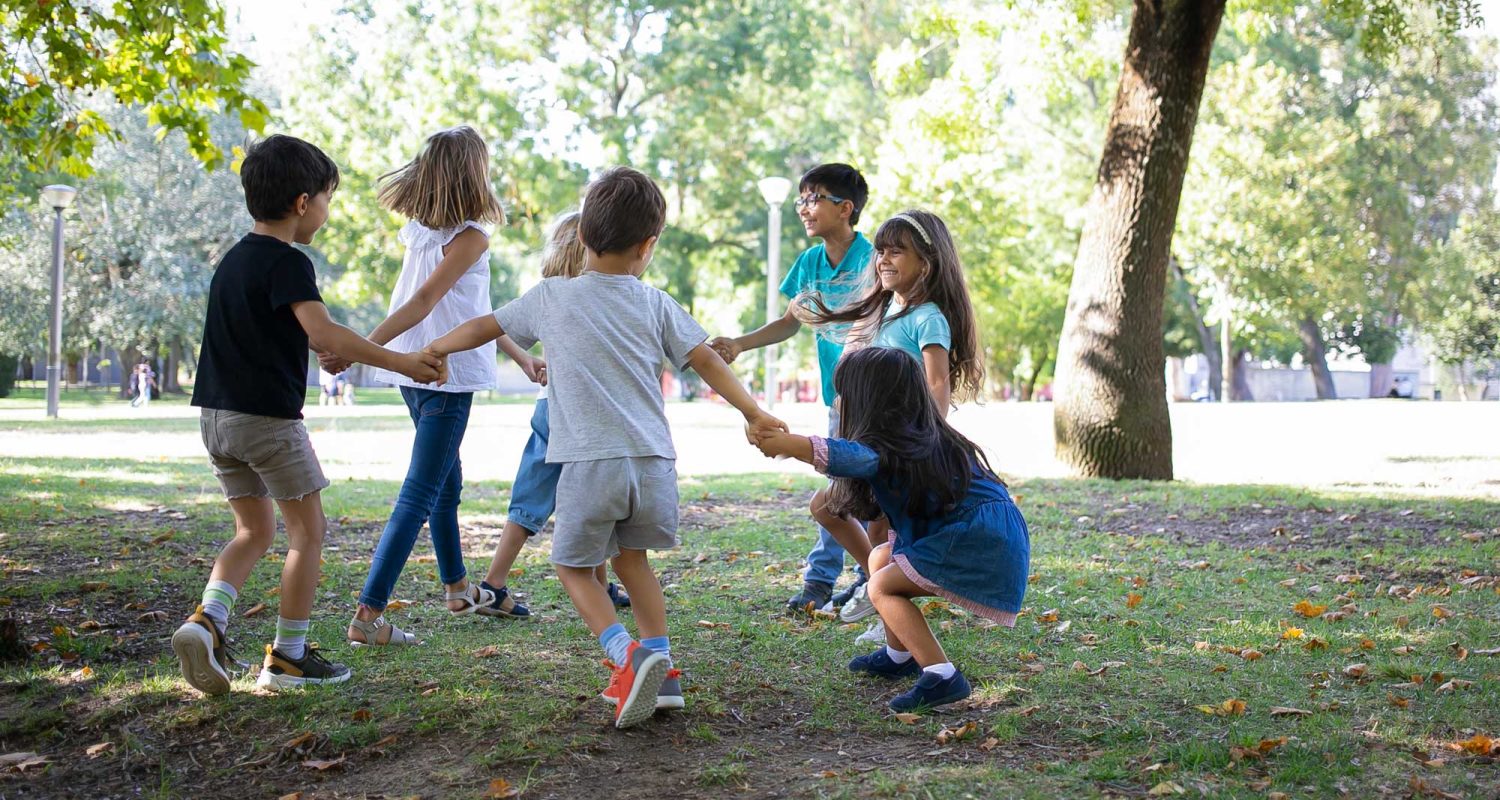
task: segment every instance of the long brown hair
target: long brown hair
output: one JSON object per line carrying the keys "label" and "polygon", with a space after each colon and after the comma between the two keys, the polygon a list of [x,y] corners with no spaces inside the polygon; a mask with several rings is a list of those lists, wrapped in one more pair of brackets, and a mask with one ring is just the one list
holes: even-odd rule
{"label": "long brown hair", "polygon": [[[868,346],[850,353],[838,363],[832,378],[840,400],[839,437],[865,445],[878,453],[881,473],[895,487],[907,495],[906,513],[913,518],[932,518],[946,515],[967,495],[976,474],[999,482],[982,450],[945,421],[931,395],[922,366],[900,349]],[[881,515],[868,480],[837,478],[832,481],[828,510],[868,521]]]}
{"label": "long brown hair", "polygon": [[861,297],[837,309],[831,308],[819,293],[808,294],[794,303],[794,312],[802,321],[822,328],[853,324],[847,338],[851,345],[869,344],[882,324],[895,295],[880,284],[878,269],[878,252],[890,248],[899,248],[917,255],[927,267],[924,277],[906,299],[909,303],[891,321],[909,314],[922,303],[933,302],[949,323],[952,345],[949,349],[950,386],[954,403],[978,398],[983,389],[985,372],[978,341],[978,325],[955,245],[946,226],[937,215],[914,208],[890,218],[878,228],[873,243],[875,249],[864,282],[869,286]]}
{"label": "long brown hair", "polygon": [[382,205],[432,229],[452,228],[468,221],[504,224],[505,213],[490,181],[489,149],[484,139],[468,125],[438,131],[427,139],[418,155],[405,165],[379,177],[378,200]]}
{"label": "long brown hair", "polygon": [[558,217],[553,226],[542,256],[542,278],[561,277],[571,278],[579,276],[585,265],[585,249],[578,235],[580,215],[579,211],[569,211]]}

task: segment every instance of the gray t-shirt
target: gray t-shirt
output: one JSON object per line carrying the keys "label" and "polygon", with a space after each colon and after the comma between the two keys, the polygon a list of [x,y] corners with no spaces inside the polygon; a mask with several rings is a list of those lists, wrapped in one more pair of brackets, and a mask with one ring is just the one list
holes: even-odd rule
{"label": "gray t-shirt", "polygon": [[548,365],[550,435],[546,462],[561,463],[624,457],[656,456],[676,459],[665,412],[660,379],[664,361],[682,367],[693,349],[707,341],[707,333],[671,296],[628,275],[612,275],[589,271],[576,278],[550,278],[493,313],[502,330],[524,349],[543,341]]}

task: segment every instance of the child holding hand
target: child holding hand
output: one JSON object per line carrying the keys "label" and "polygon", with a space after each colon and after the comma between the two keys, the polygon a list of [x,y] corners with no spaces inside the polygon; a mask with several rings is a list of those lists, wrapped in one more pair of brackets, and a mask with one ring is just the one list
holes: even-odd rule
{"label": "child holding hand", "polygon": [[[866,281],[868,288],[853,301],[833,309],[822,296],[811,294],[798,306],[806,321],[825,330],[837,326],[848,326],[847,345],[850,350],[869,345],[897,348],[918,363],[939,415],[944,417],[953,401],[975,398],[983,384],[984,372],[977,336],[978,321],[969,296],[956,246],[944,222],[934,213],[913,209],[892,216],[879,227],[874,238],[874,254]],[[812,515],[869,572],[869,551],[886,540],[888,529],[884,521],[871,519],[867,532],[855,519],[832,512],[826,488],[812,498]],[[840,611],[841,620],[855,622],[873,611],[867,589],[856,593]],[[878,623],[858,639],[879,642],[883,634]]]}
{"label": "child holding hand", "polygon": [[[678,496],[674,449],[659,381],[663,363],[692,368],[745,418],[752,438],[786,426],[762,411],[708,342],[705,330],[667,294],[641,281],[665,223],[666,200],[650,177],[623,166],[606,171],[589,186],[582,208],[578,235],[586,250],[586,270],[576,278],[549,278],[492,314],[472,319],[432,343],[425,352],[445,357],[509,335],[523,348],[540,341],[547,347],[550,431],[546,462],[560,465],[551,559],[574,605],[607,654],[613,677],[602,697],[614,705],[617,728],[641,723],[659,708],[683,708],[679,674],[672,664],[664,596],[646,551],[677,546]],[[630,594],[641,640],[633,639],[619,622],[608,592],[595,578],[595,569],[608,560]]]}
{"label": "child holding hand", "polygon": [[900,712],[943,705],[969,697],[971,686],[940,646],[913,599],[935,595],[1003,625],[1013,626],[1025,592],[1029,566],[1029,534],[1024,519],[980,449],[948,425],[932,395],[923,368],[900,348],[868,347],[844,355],[833,376],[840,403],[839,439],[774,432],[757,434],[758,447],[766,456],[798,458],[834,479],[827,501],[831,510],[865,520],[884,514],[891,524],[888,540],[870,554],[869,595],[886,627],[887,645],[848,664],[851,671],[889,678],[918,677],[912,688],[890,701],[891,709]]}

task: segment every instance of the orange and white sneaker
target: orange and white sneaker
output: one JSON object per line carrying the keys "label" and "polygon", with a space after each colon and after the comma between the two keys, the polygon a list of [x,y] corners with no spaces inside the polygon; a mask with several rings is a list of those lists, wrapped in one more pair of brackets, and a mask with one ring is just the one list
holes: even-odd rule
{"label": "orange and white sneaker", "polygon": [[171,640],[172,648],[179,661],[183,677],[191,686],[208,695],[220,695],[230,692],[231,678],[229,673],[230,665],[235,663],[216,624],[203,613],[203,605],[198,605],[195,610],[174,633]]}
{"label": "orange and white sneaker", "polygon": [[256,683],[257,687],[272,690],[315,684],[338,683],[348,680],[352,673],[348,667],[342,664],[330,662],[321,655],[316,644],[308,643],[303,659],[293,660],[273,648],[271,644],[266,645],[263,666]]}
{"label": "orange and white sneaker", "polygon": [[632,642],[627,651],[624,667],[606,661],[612,672],[611,682],[600,698],[616,705],[615,724],[617,728],[626,728],[638,724],[653,715],[658,707],[659,691],[671,671],[669,660],[666,656],[642,646],[637,642]]}
{"label": "orange and white sneaker", "polygon": [[[667,672],[658,692],[655,706],[655,710],[678,710],[683,709],[685,705],[680,682],[681,671],[672,667]],[[619,693],[620,689],[620,683],[612,678],[610,685],[600,695],[601,700],[612,705],[617,705],[620,701]],[[601,663],[613,670],[617,669],[612,662],[605,660]]]}

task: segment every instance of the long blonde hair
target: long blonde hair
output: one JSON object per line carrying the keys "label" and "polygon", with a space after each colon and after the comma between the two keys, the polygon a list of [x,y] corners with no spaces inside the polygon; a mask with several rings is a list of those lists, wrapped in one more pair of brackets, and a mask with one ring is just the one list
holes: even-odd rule
{"label": "long blonde hair", "polygon": [[378,200],[382,205],[432,229],[451,228],[470,221],[504,224],[505,213],[490,181],[489,149],[484,139],[471,127],[461,126],[437,132],[427,139],[418,155],[404,166],[379,177]]}
{"label": "long blonde hair", "polygon": [[583,270],[585,263],[585,249],[578,235],[579,221],[582,215],[577,211],[569,211],[559,216],[555,222],[543,252],[542,263],[542,278],[563,277],[568,278],[577,277]]}

